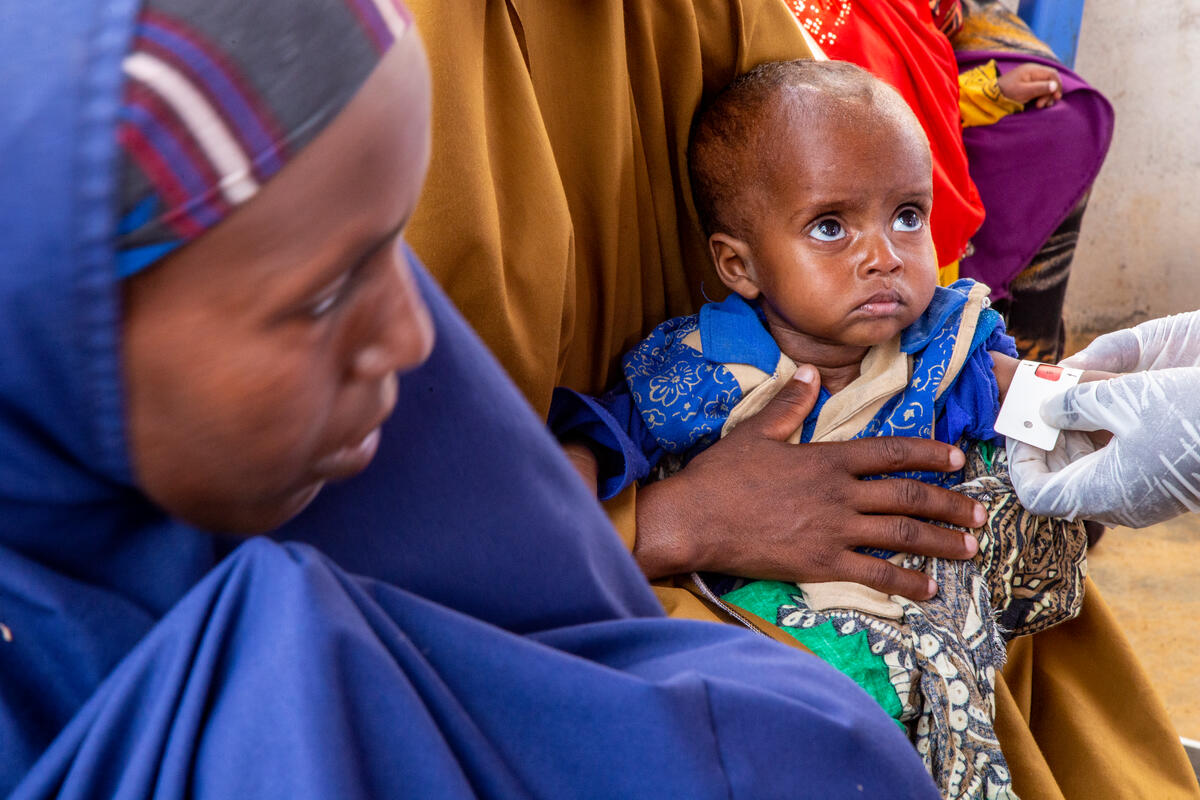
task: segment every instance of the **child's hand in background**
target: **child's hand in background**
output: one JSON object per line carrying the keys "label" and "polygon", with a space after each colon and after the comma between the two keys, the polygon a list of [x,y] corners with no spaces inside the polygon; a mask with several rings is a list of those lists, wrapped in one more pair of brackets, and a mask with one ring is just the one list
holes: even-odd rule
{"label": "child's hand in background", "polygon": [[1036,63],[1024,63],[999,76],[998,82],[1001,92],[1008,98],[1019,103],[1028,104],[1034,101],[1037,108],[1049,107],[1062,97],[1062,84],[1058,72],[1054,68]]}

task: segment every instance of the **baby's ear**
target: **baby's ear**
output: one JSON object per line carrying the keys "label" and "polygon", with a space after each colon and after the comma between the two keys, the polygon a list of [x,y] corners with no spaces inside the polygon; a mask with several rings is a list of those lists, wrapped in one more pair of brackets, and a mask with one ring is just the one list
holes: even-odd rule
{"label": "baby's ear", "polygon": [[728,288],[748,301],[758,297],[760,290],[754,268],[751,249],[745,241],[725,233],[714,233],[709,238],[708,242],[711,258],[719,278]]}

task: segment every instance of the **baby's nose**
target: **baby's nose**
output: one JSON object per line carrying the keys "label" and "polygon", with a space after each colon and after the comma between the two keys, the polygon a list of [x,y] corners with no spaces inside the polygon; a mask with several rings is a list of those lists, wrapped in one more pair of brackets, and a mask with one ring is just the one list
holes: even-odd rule
{"label": "baby's nose", "polygon": [[888,236],[881,233],[867,236],[864,245],[864,250],[861,262],[861,270],[867,274],[892,273],[902,269],[903,262],[896,249]]}

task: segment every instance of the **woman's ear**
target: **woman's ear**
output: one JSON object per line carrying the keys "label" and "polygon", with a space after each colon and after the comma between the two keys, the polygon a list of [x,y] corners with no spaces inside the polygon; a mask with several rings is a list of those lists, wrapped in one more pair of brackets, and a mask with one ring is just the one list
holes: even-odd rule
{"label": "woman's ear", "polygon": [[758,297],[760,290],[754,267],[751,249],[746,241],[725,233],[713,233],[708,240],[710,255],[719,278],[728,288],[748,301]]}

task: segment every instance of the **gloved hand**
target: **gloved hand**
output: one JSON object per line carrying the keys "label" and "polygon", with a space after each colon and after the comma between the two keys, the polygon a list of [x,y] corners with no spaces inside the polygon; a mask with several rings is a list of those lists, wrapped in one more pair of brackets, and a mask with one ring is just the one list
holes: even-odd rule
{"label": "gloved hand", "polygon": [[[1048,423],[1064,429],[1056,449],[1050,453],[1009,439],[1010,467],[1014,485],[1023,504],[1035,513],[1060,517],[1093,519],[1111,525],[1142,527],[1200,508],[1200,365],[1200,313],[1194,312],[1149,322],[1098,338],[1091,346],[1062,363],[1072,367],[1132,373],[1106,381],[1081,384],[1042,405],[1042,416]],[[1081,431],[1107,430],[1115,434],[1109,445],[1097,450]]]}
{"label": "gloved hand", "polygon": [[1097,337],[1086,349],[1060,362],[1066,367],[1123,373],[1167,368],[1200,366],[1200,310],[1147,321],[1136,326]]}

